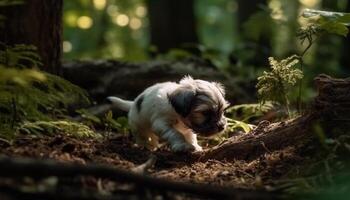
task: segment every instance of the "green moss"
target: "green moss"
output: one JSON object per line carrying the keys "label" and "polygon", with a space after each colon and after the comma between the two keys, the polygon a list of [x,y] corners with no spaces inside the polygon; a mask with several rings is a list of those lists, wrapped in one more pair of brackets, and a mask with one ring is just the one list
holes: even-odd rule
{"label": "green moss", "polygon": [[[5,77],[11,77],[9,78],[0,78],[0,137],[5,138],[10,138],[14,136],[14,128],[18,127],[24,121],[30,121],[32,122],[40,120],[47,121],[64,117],[67,113],[67,107],[74,105],[85,106],[90,104],[89,100],[85,91],[69,82],[57,76],[43,72],[37,72],[38,74],[33,73],[32,71],[7,68],[0,68],[0,74]],[[13,70],[17,70],[15,74]]]}
{"label": "green moss", "polygon": [[67,135],[70,136],[80,138],[84,137],[84,138],[88,137],[89,138],[99,138],[102,136],[91,129],[87,126],[83,124],[75,122],[63,120],[59,120],[57,121],[43,121],[27,122],[23,123],[20,127],[17,128],[16,133],[42,135],[40,134],[49,135],[53,135],[58,133],[62,133]]}

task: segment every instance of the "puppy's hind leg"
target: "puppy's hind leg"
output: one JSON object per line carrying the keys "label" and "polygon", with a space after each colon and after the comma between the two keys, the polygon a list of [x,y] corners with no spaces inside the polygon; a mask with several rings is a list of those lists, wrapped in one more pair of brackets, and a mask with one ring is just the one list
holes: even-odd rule
{"label": "puppy's hind leg", "polygon": [[169,143],[172,150],[172,151],[177,152],[191,152],[196,150],[196,149],[192,144],[188,143],[182,134],[170,125],[165,122],[166,121],[160,120],[156,120],[153,124],[152,128],[159,137],[165,140]]}

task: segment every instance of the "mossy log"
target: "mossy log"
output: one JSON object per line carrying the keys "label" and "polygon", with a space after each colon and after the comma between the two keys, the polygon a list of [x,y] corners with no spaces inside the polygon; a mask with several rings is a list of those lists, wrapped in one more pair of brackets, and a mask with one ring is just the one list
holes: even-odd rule
{"label": "mossy log", "polygon": [[314,137],[313,130],[316,126],[320,126],[325,130],[324,133],[330,133],[333,128],[348,128],[350,124],[350,79],[336,79],[323,74],[315,77],[315,82],[318,91],[318,95],[315,99],[310,109],[304,114],[297,118],[288,121],[270,124],[268,121],[262,121],[257,127],[257,128],[239,139],[230,139],[219,145],[204,152],[199,155],[199,160],[204,161],[209,159],[226,160],[241,159],[248,160],[272,151],[282,149],[289,146],[299,146],[308,141]]}

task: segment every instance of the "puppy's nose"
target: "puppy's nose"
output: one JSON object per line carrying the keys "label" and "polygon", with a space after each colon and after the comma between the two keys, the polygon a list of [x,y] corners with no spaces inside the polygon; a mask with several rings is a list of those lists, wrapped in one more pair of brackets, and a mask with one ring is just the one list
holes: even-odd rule
{"label": "puppy's nose", "polygon": [[220,132],[224,130],[225,128],[225,126],[218,126],[218,131]]}
{"label": "puppy's nose", "polygon": [[223,119],[219,121],[217,125],[219,131],[223,131],[225,129],[226,123],[226,119]]}

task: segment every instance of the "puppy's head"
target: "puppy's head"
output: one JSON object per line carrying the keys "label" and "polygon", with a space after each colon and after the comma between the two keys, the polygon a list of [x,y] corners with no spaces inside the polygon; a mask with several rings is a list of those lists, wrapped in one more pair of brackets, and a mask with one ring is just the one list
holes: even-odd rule
{"label": "puppy's head", "polygon": [[226,119],[224,115],[224,109],[229,105],[224,98],[225,93],[223,88],[221,84],[213,82],[203,81],[205,80],[192,79],[189,75],[180,81],[180,86],[175,91],[168,95],[168,99],[175,110],[182,118],[184,123],[190,128],[194,131],[201,136],[210,136],[214,134],[218,133],[224,130],[226,126]]}

